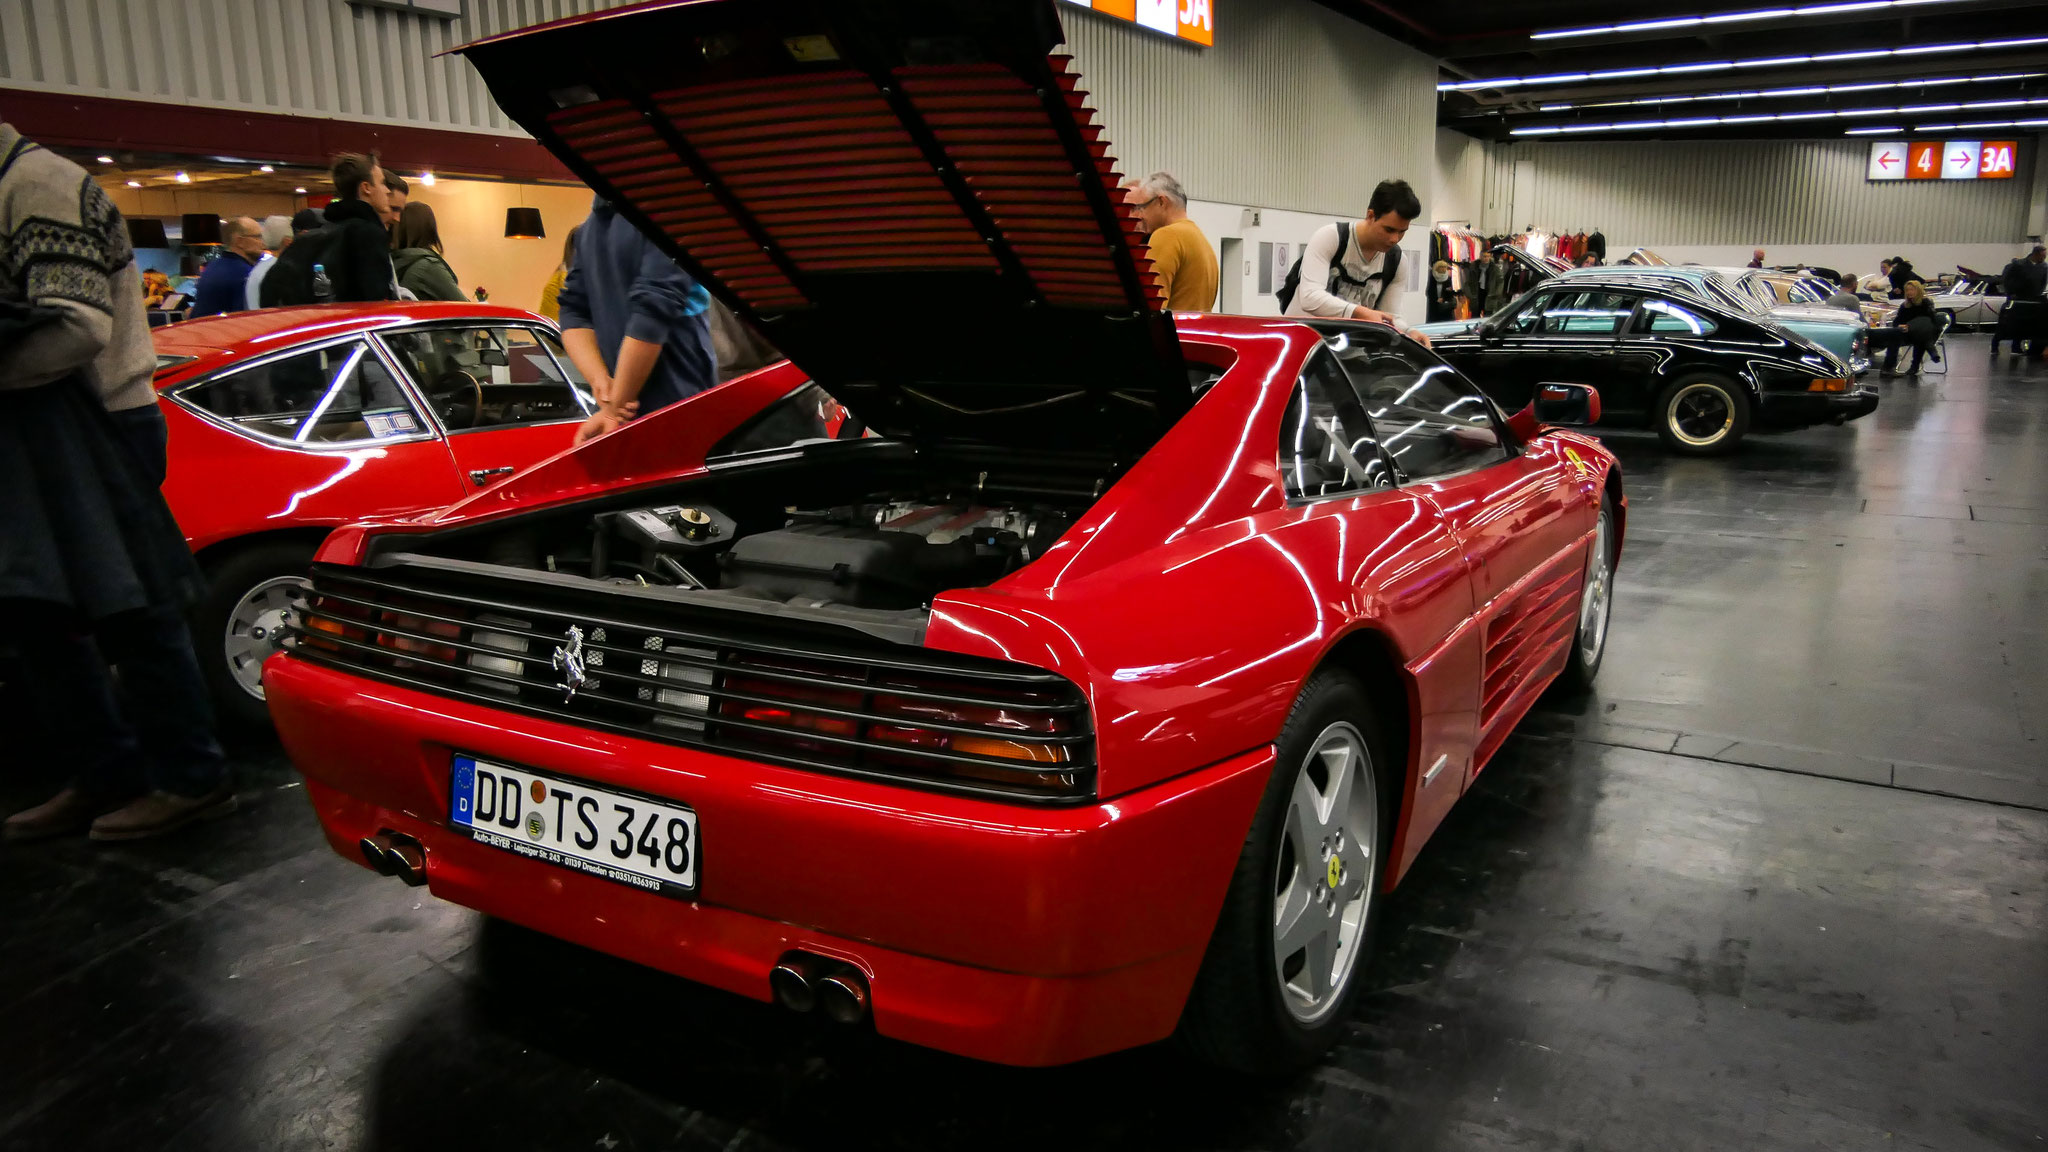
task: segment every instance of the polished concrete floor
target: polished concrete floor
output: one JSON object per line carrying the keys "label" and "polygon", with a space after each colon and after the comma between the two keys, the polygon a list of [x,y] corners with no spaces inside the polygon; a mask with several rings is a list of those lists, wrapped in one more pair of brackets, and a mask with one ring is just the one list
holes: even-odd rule
{"label": "polished concrete floor", "polygon": [[[0,1149],[342,1149],[1211,1148],[1226,1149],[2039,1149],[2048,1146],[2048,502],[2048,370],[1986,359],[1983,340],[1963,338],[1950,376],[1886,382],[1880,412],[1855,426],[1758,439],[1732,461],[1674,461],[1637,433],[1610,437],[1628,465],[1632,514],[1607,665],[1593,698],[1546,700],[1453,815],[1390,904],[1348,1037],[1316,1072],[1275,1084],[1206,1074],[1157,1049],[1041,1072],[988,1067],[813,1023],[500,927],[331,856],[274,744],[238,746],[245,811],[204,832],[154,843],[0,849]],[[0,801],[34,801],[54,765],[25,736],[1,751]]]}

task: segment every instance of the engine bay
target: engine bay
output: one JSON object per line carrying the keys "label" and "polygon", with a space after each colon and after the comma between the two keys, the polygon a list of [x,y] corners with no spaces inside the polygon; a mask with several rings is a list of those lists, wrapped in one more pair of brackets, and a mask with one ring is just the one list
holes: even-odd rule
{"label": "engine bay", "polygon": [[583,541],[562,540],[539,559],[544,568],[616,584],[720,591],[807,608],[831,605],[890,610],[918,608],[948,589],[990,584],[1043,554],[1074,523],[1070,514],[1046,507],[903,500],[808,509],[785,508],[781,525],[748,532],[730,515],[710,504],[673,502],[597,513],[589,518]]}

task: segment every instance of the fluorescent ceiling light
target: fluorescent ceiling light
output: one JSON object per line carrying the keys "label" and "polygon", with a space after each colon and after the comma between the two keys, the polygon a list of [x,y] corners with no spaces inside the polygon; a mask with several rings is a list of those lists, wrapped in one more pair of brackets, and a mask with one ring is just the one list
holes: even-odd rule
{"label": "fluorescent ceiling light", "polygon": [[1531,40],[1553,40],[1749,22],[1830,16],[1852,13],[1960,2],[1960,0],[1838,0],[1838,2],[1816,3],[1693,16],[1664,18],[1573,28],[1540,31],[1531,34]]}
{"label": "fluorescent ceiling light", "polygon": [[1907,129],[1894,127],[1880,127],[1876,128],[1858,128],[1846,130],[1846,135],[1880,135],[1907,134]]}
{"label": "fluorescent ceiling light", "polygon": [[2039,98],[1879,108],[1827,110],[1790,113],[1695,117],[1682,119],[1643,120],[1596,124],[1573,124],[1534,126],[1511,129],[1511,135],[1559,135],[1668,128],[1886,116],[1912,115],[1935,111],[1958,111],[1995,108],[2033,107],[2048,105],[2048,96]]}
{"label": "fluorescent ceiling light", "polygon": [[2048,119],[2028,119],[1949,124],[1919,125],[1912,129],[1912,133],[1939,132],[1996,128],[2040,127],[2048,125]]}
{"label": "fluorescent ceiling light", "polygon": [[1652,106],[1687,103],[1784,98],[1910,88],[1934,87],[2038,78],[2048,74],[2043,72],[2022,72],[1971,76],[1932,77],[1908,80],[1741,90],[1700,94],[1647,97],[1634,99],[1573,103],[1566,102],[1541,104],[1537,110],[1544,112],[1611,107]]}
{"label": "fluorescent ceiling light", "polygon": [[2048,36],[1929,45],[1913,47],[1770,57],[1757,59],[1720,61],[1681,65],[1552,74],[1439,83],[1437,91],[1465,91],[1494,88],[1509,88],[1533,85],[1621,79],[1649,75],[1677,75],[1695,72],[1718,71],[1860,60],[1928,54],[1953,53],[2048,44]]}

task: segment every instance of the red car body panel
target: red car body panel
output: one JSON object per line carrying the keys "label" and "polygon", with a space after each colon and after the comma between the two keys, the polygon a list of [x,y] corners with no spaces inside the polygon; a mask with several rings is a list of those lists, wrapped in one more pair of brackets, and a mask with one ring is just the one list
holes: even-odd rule
{"label": "red car body panel", "polygon": [[[454,503],[479,489],[466,478],[468,470],[509,466],[522,469],[569,446],[574,426],[547,424],[486,430],[391,443],[297,448],[238,433],[166,397],[159,405],[169,428],[169,468],[163,491],[191,547],[197,553],[225,543],[288,530],[327,529],[364,519],[410,515]],[[481,304],[391,302],[266,309],[222,315],[151,330],[158,355],[193,357],[158,373],[155,382],[161,394],[259,356],[400,324],[440,321],[503,321],[547,325],[545,319],[521,310]]]}
{"label": "red car body panel", "polygon": [[[1016,492],[1091,491],[1086,483],[1036,488],[1030,468],[1087,467],[1111,482],[1048,550],[991,584],[936,594],[921,620],[923,648],[1051,670],[1078,686],[1088,705],[1095,793],[1054,803],[945,791],[957,781],[890,782],[749,759],[714,741],[588,727],[537,713],[539,679],[511,683],[506,705],[394,683],[347,636],[267,664],[271,712],[336,850],[358,859],[361,839],[389,833],[417,840],[429,890],[487,913],[757,999],[771,998],[770,970],[793,948],[838,958],[865,973],[881,1033],[992,1061],[1053,1064],[1165,1038],[1179,1020],[1276,761],[1276,742],[1305,683],[1331,665],[1356,671],[1371,691],[1399,810],[1383,883],[1396,884],[1424,841],[1570,654],[1587,551],[1615,462],[1595,441],[1545,430],[1510,457],[1438,480],[1290,500],[1280,461],[1281,429],[1320,333],[1290,321],[1161,313],[1114,168],[1064,56],[1050,0],[796,7],[827,52],[798,51],[781,5],[699,0],[566,21],[466,49],[503,107],[673,258],[795,359],[646,417],[436,514],[339,529],[320,551],[330,565],[362,563],[373,536],[421,536],[635,491],[666,501],[743,483],[792,457],[826,504],[869,500],[828,491],[855,445],[821,445],[735,460],[708,486],[706,453],[757,412],[805,383],[806,372],[875,427],[931,453],[933,486],[960,497],[971,483],[944,470],[983,450],[1022,473]],[[450,823],[453,757],[472,755],[688,807],[698,818],[697,886],[674,896],[646,892],[475,841]],[[399,540],[377,559],[402,595],[409,569],[489,588],[490,565]],[[640,613],[690,603],[689,591],[651,586],[630,591]],[[845,640],[792,600],[773,627]],[[529,575],[567,600],[603,594],[555,571]],[[816,176],[797,203],[780,174],[802,161]],[[583,632],[570,625],[554,659],[574,670]],[[726,601],[706,597],[684,611],[700,622]],[[1202,390],[1187,362],[1221,371]]]}
{"label": "red car body panel", "polygon": [[[934,600],[926,647],[1050,668],[1084,687],[1096,722],[1100,800],[1053,811],[828,776],[510,714],[278,656],[266,670],[274,717],[339,852],[384,829],[419,839],[436,895],[693,979],[767,1000],[767,971],[792,947],[844,958],[869,975],[878,1027],[887,1034],[988,1060],[1022,1064],[1057,1063],[1163,1038],[1177,1021],[1271,766],[1273,743],[1302,684],[1349,642],[1370,644],[1396,661],[1404,698],[1380,700],[1381,720],[1408,733],[1389,886],[1567,656],[1587,544],[1613,460],[1594,440],[1551,430],[1510,461],[1445,481],[1308,502],[1285,500],[1276,452],[1285,400],[1319,335],[1291,322],[1187,315],[1178,319],[1189,358],[1230,367],[1204,397],[1041,558],[988,587],[949,592]],[[684,802],[700,814],[705,875],[693,900],[669,900],[479,845],[447,827],[450,757],[459,751]],[[754,412],[803,383],[802,373],[783,364],[647,417],[437,514],[335,532],[320,559],[350,564],[371,534],[422,532],[684,479],[703,471],[702,454]]]}
{"label": "red car body panel", "polygon": [[[387,828],[419,838],[431,861],[428,884],[435,895],[556,935],[754,998],[768,999],[767,968],[792,947],[840,957],[861,966],[870,980],[877,1025],[886,1034],[984,1059],[1017,1064],[1060,1063],[1160,1038],[1170,1032],[1192,980],[1271,758],[1264,749],[1117,801],[1075,808],[1037,809],[806,773],[504,714],[404,688],[375,684],[290,659],[275,659],[265,671],[274,714],[335,850],[358,860],[357,840]],[[479,845],[447,827],[450,752],[458,750],[660,795],[686,795],[701,819],[704,899],[670,900]]]}

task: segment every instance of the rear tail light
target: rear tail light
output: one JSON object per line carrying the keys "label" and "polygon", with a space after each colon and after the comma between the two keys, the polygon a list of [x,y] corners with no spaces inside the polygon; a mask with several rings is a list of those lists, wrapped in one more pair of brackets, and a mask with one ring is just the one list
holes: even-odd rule
{"label": "rear tail light", "polygon": [[793,633],[768,639],[747,629],[728,634],[712,627],[660,627],[576,617],[553,608],[392,585],[382,578],[316,564],[313,586],[298,595],[287,646],[298,655],[423,689],[612,731],[815,771],[837,772],[1000,798],[1058,802],[1089,799],[1095,788],[1094,744],[1086,698],[1072,681],[1042,669],[901,647],[851,648]]}
{"label": "rear tail light", "polygon": [[[402,610],[405,605],[398,608],[387,608],[379,613],[377,644],[397,651],[416,654],[436,663],[456,663],[461,655],[455,646],[434,643],[431,637],[460,640],[463,632],[462,624],[412,614]],[[395,662],[398,668],[415,667],[415,661],[401,659]]]}
{"label": "rear tail light", "polygon": [[[371,610],[327,596],[313,596],[308,603],[307,611],[301,614],[303,627],[310,632],[316,632],[359,643],[368,641],[367,630],[346,623],[347,617],[366,621],[372,614]],[[343,646],[319,636],[308,635],[303,638],[304,643],[327,652],[342,652]]]}
{"label": "rear tail light", "polygon": [[[724,692],[778,698],[775,705],[725,697],[719,714],[755,724],[787,728],[788,734],[748,731],[744,739],[820,752],[862,745],[862,760],[879,767],[931,777],[996,783],[1056,795],[1078,791],[1074,751],[1067,742],[1076,728],[1070,716],[1049,711],[1020,695],[1013,704],[990,698],[977,703],[938,697],[967,692],[963,686],[942,681],[893,676],[878,683],[817,684],[833,674],[824,669],[778,661],[776,671],[808,677],[805,683],[762,679],[735,672],[725,675]],[[989,696],[990,690],[977,687],[972,690]]]}

